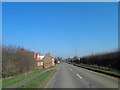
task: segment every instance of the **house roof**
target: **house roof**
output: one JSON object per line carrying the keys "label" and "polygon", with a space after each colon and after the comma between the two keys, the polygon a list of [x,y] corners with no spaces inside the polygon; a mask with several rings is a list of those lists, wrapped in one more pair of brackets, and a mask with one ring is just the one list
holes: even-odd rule
{"label": "house roof", "polygon": [[44,57],[45,56],[40,56],[41,61]]}
{"label": "house roof", "polygon": [[45,53],[47,54],[43,55],[36,51],[37,52],[33,52],[35,53],[33,54],[38,56],[34,59],[39,60],[43,60],[44,57],[48,56],[52,58],[53,58],[51,54],[49,53]]}
{"label": "house roof", "polygon": [[49,57],[53,58],[51,54],[49,53],[48,53],[44,56],[51,56]]}
{"label": "house roof", "polygon": [[34,55],[35,60],[42,60],[43,56],[38,52],[34,52],[35,57]]}

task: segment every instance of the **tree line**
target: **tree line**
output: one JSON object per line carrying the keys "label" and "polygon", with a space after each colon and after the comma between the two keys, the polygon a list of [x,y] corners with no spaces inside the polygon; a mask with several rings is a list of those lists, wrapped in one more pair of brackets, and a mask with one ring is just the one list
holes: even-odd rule
{"label": "tree line", "polygon": [[95,65],[103,67],[113,68],[117,70],[120,70],[120,59],[119,61],[120,54],[120,50],[112,52],[101,54],[92,55],[81,57],[76,57],[76,56],[72,58],[68,58],[67,60],[71,62],[77,63],[78,64],[83,63],[84,64]]}
{"label": "tree line", "polygon": [[36,64],[33,56],[33,52],[22,47],[10,46],[3,45],[2,48],[2,76],[3,78],[11,76],[19,75],[23,73],[27,72],[35,68],[35,64]]}

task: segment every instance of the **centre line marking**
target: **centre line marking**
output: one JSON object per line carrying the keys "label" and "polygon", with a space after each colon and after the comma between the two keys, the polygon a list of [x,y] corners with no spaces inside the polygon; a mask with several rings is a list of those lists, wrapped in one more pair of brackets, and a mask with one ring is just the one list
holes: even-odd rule
{"label": "centre line marking", "polygon": [[78,77],[82,79],[82,78],[78,73],[77,75]]}

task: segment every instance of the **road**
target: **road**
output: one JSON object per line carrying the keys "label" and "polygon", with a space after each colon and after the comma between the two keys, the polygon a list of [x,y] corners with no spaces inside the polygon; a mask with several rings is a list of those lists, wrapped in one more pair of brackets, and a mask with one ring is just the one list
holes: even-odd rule
{"label": "road", "polygon": [[61,63],[58,67],[57,71],[56,72],[46,85],[45,88],[118,88],[118,78],[113,77],[99,73],[85,69],[78,67],[65,63]]}

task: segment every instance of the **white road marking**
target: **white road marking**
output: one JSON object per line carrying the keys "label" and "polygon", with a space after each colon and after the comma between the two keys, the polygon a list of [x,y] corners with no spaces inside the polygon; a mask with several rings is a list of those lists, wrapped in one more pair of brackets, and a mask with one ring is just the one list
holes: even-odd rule
{"label": "white road marking", "polygon": [[69,70],[74,71],[72,69]]}
{"label": "white road marking", "polygon": [[78,73],[77,75],[78,77],[82,79],[82,78]]}

